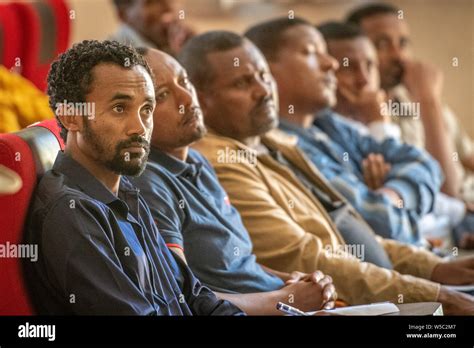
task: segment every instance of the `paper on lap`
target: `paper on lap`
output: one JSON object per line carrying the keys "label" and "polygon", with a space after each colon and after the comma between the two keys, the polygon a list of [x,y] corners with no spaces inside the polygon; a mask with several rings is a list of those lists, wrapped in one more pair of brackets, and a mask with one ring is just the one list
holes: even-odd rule
{"label": "paper on lap", "polygon": [[325,312],[339,315],[350,316],[375,316],[393,313],[399,312],[398,308],[395,304],[388,302],[384,302],[382,303],[377,303],[365,305],[352,306],[333,309],[333,310],[318,311],[312,312],[307,312],[307,314],[312,315],[319,312]]}

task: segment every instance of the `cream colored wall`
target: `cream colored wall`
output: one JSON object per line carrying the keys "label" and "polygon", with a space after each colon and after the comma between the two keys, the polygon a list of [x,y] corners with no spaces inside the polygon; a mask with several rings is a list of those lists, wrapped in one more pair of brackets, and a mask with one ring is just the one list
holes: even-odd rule
{"label": "cream colored wall", "polygon": [[[419,58],[430,60],[442,69],[445,75],[444,99],[454,109],[466,130],[474,139],[474,11],[474,0],[400,0],[398,1],[388,1],[402,8],[406,19],[410,26],[415,53]],[[250,25],[261,20],[280,15],[287,15],[288,10],[294,10],[295,14],[316,23],[330,19],[342,19],[347,10],[367,1],[355,0],[276,1],[291,5],[275,6],[270,5],[256,6],[255,0],[239,0],[234,2],[241,5],[234,12],[215,14],[217,0],[183,0],[186,19],[198,32],[214,29],[225,29],[237,31],[243,31]],[[118,23],[111,0],[68,0],[75,13],[73,24],[73,43],[85,39],[104,39],[117,28]],[[452,67],[452,57],[458,57],[459,67]]]}

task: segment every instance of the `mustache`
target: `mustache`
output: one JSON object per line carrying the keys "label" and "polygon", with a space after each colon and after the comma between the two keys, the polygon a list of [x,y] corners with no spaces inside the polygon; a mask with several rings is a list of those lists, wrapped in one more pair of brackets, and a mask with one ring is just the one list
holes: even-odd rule
{"label": "mustache", "polygon": [[150,147],[150,144],[145,137],[137,135],[133,135],[128,139],[120,142],[117,146],[117,150],[121,150],[121,149],[130,147],[138,145],[142,146],[148,151]]}
{"label": "mustache", "polygon": [[270,104],[274,104],[274,102],[272,96],[265,96],[267,97],[262,97],[262,98],[258,103],[253,109],[252,112],[257,112],[259,111]]}
{"label": "mustache", "polygon": [[182,122],[184,124],[186,124],[196,118],[202,117],[203,113],[201,108],[197,106],[191,106],[185,110],[185,114],[183,115]]}
{"label": "mustache", "polygon": [[329,83],[333,84],[337,84],[337,79],[334,73],[331,72],[331,73],[326,74],[323,80],[324,80],[325,83],[329,84]]}

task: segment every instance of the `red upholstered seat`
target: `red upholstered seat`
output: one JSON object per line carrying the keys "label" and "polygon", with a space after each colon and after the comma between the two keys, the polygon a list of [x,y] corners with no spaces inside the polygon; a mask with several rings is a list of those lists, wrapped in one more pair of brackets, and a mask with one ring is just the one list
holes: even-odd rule
{"label": "red upholstered seat", "polygon": [[[0,163],[19,174],[23,182],[23,187],[14,195],[0,195],[0,244],[7,245],[21,244],[23,239],[23,229],[31,198],[38,180],[44,173],[52,167],[58,151],[62,146],[59,137],[59,128],[55,120],[49,120],[37,124],[13,134],[0,134]],[[28,298],[28,294],[24,282],[22,268],[23,259],[15,258],[0,258],[0,315],[23,315],[34,314]]]}
{"label": "red upholstered seat", "polygon": [[0,4],[0,63],[9,69],[14,66],[16,59],[20,57],[21,49],[21,45],[22,29],[18,15],[14,8],[9,4]]}
{"label": "red upholstered seat", "polygon": [[22,74],[36,85],[40,89],[44,91],[46,88],[46,78],[51,64],[58,55],[66,50],[68,46],[70,31],[69,11],[64,0],[44,0],[32,2],[15,2],[10,5],[17,13],[22,29],[20,58],[22,62]]}

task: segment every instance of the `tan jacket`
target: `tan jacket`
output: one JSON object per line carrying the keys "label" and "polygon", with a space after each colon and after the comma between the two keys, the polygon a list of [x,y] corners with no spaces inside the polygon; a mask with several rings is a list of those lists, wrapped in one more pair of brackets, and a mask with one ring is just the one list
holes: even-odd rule
{"label": "tan jacket", "polygon": [[[344,250],[344,240],[320,203],[306,187],[302,185],[291,171],[276,161],[269,155],[258,155],[257,161],[247,161],[255,151],[235,140],[210,133],[194,147],[205,155],[214,167],[221,183],[226,190],[232,203],[239,211],[252,239],[255,253],[260,263],[277,270],[288,272],[295,271],[312,272],[318,269],[332,276],[340,298],[351,304],[359,304],[380,301],[408,302],[429,301],[437,301],[440,285],[420,278],[429,279],[434,268],[441,260],[432,253],[391,240],[376,237],[383,245],[394,266],[395,272],[361,261]],[[324,191],[333,197],[344,199],[334,191],[316,168],[295,145],[297,139],[278,130],[274,130],[266,135],[262,140],[269,148],[276,148]],[[248,156],[224,157],[223,153],[248,154]]]}

